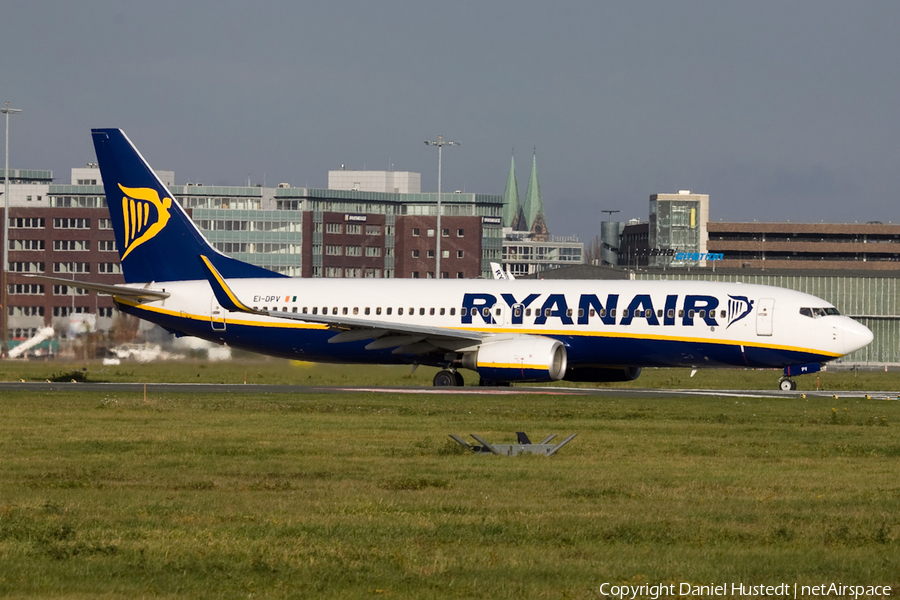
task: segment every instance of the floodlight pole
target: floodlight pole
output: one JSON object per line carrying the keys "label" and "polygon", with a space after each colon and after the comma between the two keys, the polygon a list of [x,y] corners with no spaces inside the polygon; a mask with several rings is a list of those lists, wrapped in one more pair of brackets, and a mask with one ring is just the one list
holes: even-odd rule
{"label": "floodlight pole", "polygon": [[3,240],[2,261],[2,268],[0,272],[2,276],[2,292],[0,292],[0,304],[2,304],[2,314],[0,314],[0,328],[2,332],[0,336],[0,356],[5,357],[8,352],[8,314],[7,297],[8,275],[9,221],[9,115],[21,113],[21,109],[10,108],[7,101],[2,109],[0,107],[0,113],[5,114],[5,153],[4,186]]}
{"label": "floodlight pole", "polygon": [[438,146],[439,160],[437,196],[436,250],[436,268],[435,277],[441,279],[441,268],[440,264],[441,258],[441,239],[442,235],[441,218],[442,211],[441,206],[442,149],[444,145],[453,146],[459,146],[461,142],[455,141],[444,141],[440,135],[437,140],[425,141],[425,145]]}

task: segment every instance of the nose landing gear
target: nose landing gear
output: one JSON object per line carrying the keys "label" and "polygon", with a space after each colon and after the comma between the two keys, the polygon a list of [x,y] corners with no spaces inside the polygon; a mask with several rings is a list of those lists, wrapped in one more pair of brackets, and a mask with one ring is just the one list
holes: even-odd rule
{"label": "nose landing gear", "polygon": [[810,363],[812,364],[799,365],[784,367],[783,375],[779,380],[779,388],[783,391],[790,391],[798,389],[796,383],[792,378],[794,376],[814,373],[818,372],[822,369],[822,365],[818,363]]}

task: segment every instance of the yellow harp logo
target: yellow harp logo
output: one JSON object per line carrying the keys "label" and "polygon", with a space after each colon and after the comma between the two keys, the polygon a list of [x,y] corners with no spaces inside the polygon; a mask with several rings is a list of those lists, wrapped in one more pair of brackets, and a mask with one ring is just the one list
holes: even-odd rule
{"label": "yellow harp logo", "polygon": [[125,252],[122,256],[123,261],[130,252],[143,243],[151,239],[164,228],[169,218],[169,209],[172,203],[172,199],[168,197],[160,200],[158,193],[150,188],[126,188],[119,183],[119,187],[125,195],[122,199],[124,226]]}

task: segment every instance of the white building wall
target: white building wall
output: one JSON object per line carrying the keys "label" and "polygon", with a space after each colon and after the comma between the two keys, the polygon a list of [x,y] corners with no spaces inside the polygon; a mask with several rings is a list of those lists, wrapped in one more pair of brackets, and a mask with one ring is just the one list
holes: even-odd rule
{"label": "white building wall", "polygon": [[388,193],[421,193],[421,174],[414,172],[392,171],[346,170],[337,170],[328,172],[328,189],[345,190],[351,190]]}

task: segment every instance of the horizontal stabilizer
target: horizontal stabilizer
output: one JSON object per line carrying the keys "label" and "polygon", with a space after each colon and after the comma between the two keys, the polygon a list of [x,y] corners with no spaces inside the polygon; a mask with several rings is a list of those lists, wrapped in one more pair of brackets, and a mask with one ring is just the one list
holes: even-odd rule
{"label": "horizontal stabilizer", "polygon": [[164,291],[145,288],[134,287],[123,285],[105,284],[79,281],[40,275],[24,275],[24,276],[46,282],[61,285],[98,292],[101,294],[141,300],[159,300],[167,298],[171,295]]}

